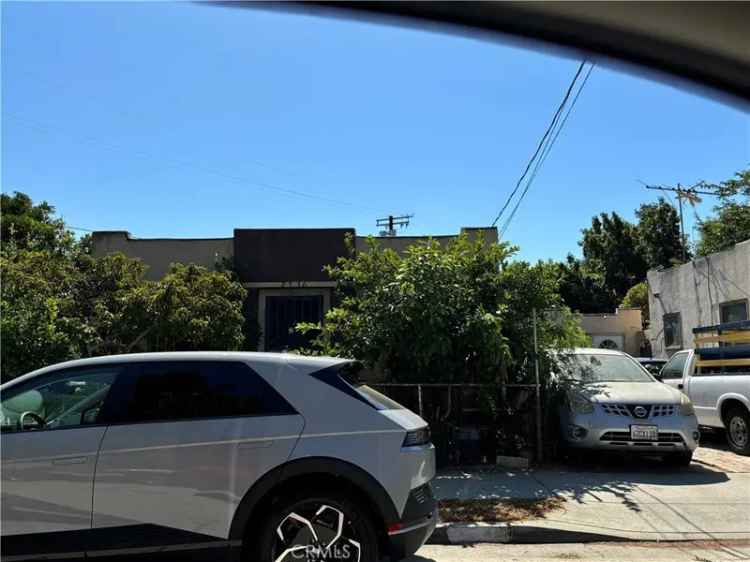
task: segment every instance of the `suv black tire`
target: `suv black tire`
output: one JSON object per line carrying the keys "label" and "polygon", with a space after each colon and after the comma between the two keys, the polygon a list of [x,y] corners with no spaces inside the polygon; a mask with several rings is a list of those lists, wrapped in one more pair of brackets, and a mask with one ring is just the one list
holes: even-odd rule
{"label": "suv black tire", "polygon": [[672,453],[666,457],[666,461],[670,464],[674,466],[687,467],[691,464],[693,456],[693,452],[688,452]]}
{"label": "suv black tire", "polygon": [[[288,548],[294,546],[299,542],[309,544],[305,539],[310,537],[309,529],[297,519],[288,517],[293,513],[301,516],[311,522],[316,530],[330,535],[336,532],[335,528],[326,526],[337,519],[336,511],[343,513],[344,522],[342,536],[329,547],[339,551],[330,560],[357,560],[352,540],[359,544],[360,551],[359,562],[377,562],[379,558],[379,546],[376,529],[371,516],[366,508],[355,503],[341,491],[314,488],[309,490],[299,490],[275,502],[271,509],[270,517],[263,517],[256,532],[246,534],[246,542],[253,541],[257,544],[246,544],[245,551],[251,553],[251,562],[273,562]],[[303,555],[296,558],[290,553],[283,561],[294,560],[298,562],[321,562],[330,558]],[[279,535],[279,527],[290,532],[286,541],[282,541]],[[325,538],[321,536],[319,546],[325,548],[328,544]],[[347,546],[353,556],[341,556]],[[319,511],[324,505],[331,510]],[[293,540],[292,533],[298,541]]]}
{"label": "suv black tire", "polygon": [[735,406],[728,411],[724,419],[726,430],[728,444],[732,451],[738,454],[743,455],[750,456],[750,413],[744,408],[740,406]]}

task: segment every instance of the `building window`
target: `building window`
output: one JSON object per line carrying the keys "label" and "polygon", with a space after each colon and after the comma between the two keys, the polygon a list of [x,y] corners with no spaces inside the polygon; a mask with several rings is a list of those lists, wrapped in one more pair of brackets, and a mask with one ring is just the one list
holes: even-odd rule
{"label": "building window", "polygon": [[720,304],[720,319],[722,323],[741,321],[748,320],[748,304],[747,300],[740,300]]}
{"label": "building window", "polygon": [[664,339],[666,348],[682,347],[682,336],[681,317],[680,313],[670,313],[663,316],[664,332]]}

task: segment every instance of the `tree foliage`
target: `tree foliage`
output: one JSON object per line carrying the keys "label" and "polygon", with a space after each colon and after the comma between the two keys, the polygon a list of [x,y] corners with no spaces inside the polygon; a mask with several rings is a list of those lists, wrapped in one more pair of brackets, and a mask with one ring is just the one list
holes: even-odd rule
{"label": "tree foliage", "polygon": [[674,206],[667,202],[663,198],[659,198],[658,203],[642,204],[636,213],[638,219],[637,228],[637,249],[648,269],[660,267],[667,268],[684,261],[684,257],[691,257],[686,241],[681,237],[679,215]]}
{"label": "tree foliage", "polygon": [[629,288],[645,278],[648,267],[648,263],[640,251],[639,236],[636,226],[621,218],[615,211],[610,214],[604,212],[592,219],[591,227],[583,229],[581,245],[584,258],[588,267],[602,275],[605,286],[617,296],[617,300],[623,297]]}
{"label": "tree foliage", "polygon": [[[390,249],[382,249],[371,239],[367,250],[339,259],[327,272],[337,283],[340,304],[327,312],[323,325],[304,324],[297,327],[302,332],[313,330],[318,333],[307,351],[356,358],[384,371],[390,379],[406,382],[494,382],[503,377],[518,376],[530,349],[532,307],[543,310],[560,304],[554,277],[547,265],[531,266],[522,262],[508,263],[515,250],[506,243],[488,245],[462,237],[443,246],[434,240],[411,246],[401,255]],[[540,332],[545,342],[569,343],[583,336],[574,321],[542,321]]]}
{"label": "tree foliage", "polygon": [[649,308],[648,285],[646,281],[642,281],[629,289],[622,301],[620,306],[627,308],[639,308],[642,313],[643,324],[647,323],[649,318]]}
{"label": "tree foliage", "polygon": [[750,239],[750,168],[737,172],[734,177],[718,184],[703,182],[699,186],[704,190],[715,190],[721,201],[713,210],[718,214],[714,217],[703,221],[699,224],[700,240],[697,246],[697,254],[703,256],[728,249],[740,242]]}
{"label": "tree foliage", "polygon": [[681,262],[684,249],[686,257],[690,257],[690,252],[680,234],[679,217],[674,207],[661,198],[656,203],[642,204],[636,212],[638,222],[634,224],[624,219],[615,212],[601,214],[592,218],[591,226],[582,230],[582,238],[579,243],[582,248],[583,259],[578,259],[571,255],[557,266],[561,295],[565,304],[574,310],[586,313],[612,312],[624,298],[631,287],[645,280],[647,271],[657,267],[669,267]]}
{"label": "tree foliage", "polygon": [[613,310],[617,302],[615,293],[607,287],[603,274],[593,269],[583,260],[578,259],[569,253],[565,261],[557,264],[557,272],[559,290],[563,303],[573,310],[582,313],[594,313]]}
{"label": "tree foliage", "polygon": [[[200,266],[175,264],[164,278],[158,281],[147,281],[144,276],[146,268],[142,261],[117,254],[96,258],[87,251],[88,240],[76,241],[53,214],[48,204],[33,205],[26,195],[17,193],[13,198],[3,196],[3,208],[13,212],[13,223],[24,227],[6,231],[0,258],[0,323],[2,378],[6,380],[39,367],[65,360],[107,354],[140,351],[202,350],[233,350],[242,348],[244,318],[242,307],[246,291],[231,272],[210,271]],[[3,237],[7,217],[3,214]]]}
{"label": "tree foliage", "polygon": [[44,201],[36,205],[27,194],[15,191],[12,195],[2,193],[0,197],[0,212],[2,219],[0,226],[0,235],[4,246],[10,246],[23,250],[35,250],[59,253],[70,251],[74,246],[74,238],[71,232],[66,229],[63,220],[54,217],[55,208]]}
{"label": "tree foliage", "polygon": [[148,342],[147,349],[183,351],[210,350],[240,350],[243,344],[243,318],[242,305],[247,293],[240,283],[224,272],[210,271],[203,267],[195,265],[174,264],[168,274],[158,282],[145,284],[138,293],[138,300],[142,302],[149,324],[144,336]]}
{"label": "tree foliage", "polygon": [[49,252],[21,250],[19,255],[12,257],[4,252],[0,259],[0,269],[2,273],[2,282],[0,286],[0,357],[3,381],[23,373],[49,364],[79,356],[76,340],[82,328],[70,315],[72,304],[69,291],[72,272],[69,264],[50,258]]}

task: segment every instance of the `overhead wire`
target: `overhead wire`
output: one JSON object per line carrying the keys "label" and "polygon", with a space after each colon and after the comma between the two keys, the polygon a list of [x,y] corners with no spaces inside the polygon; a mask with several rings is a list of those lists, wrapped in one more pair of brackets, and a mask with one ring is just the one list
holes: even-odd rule
{"label": "overhead wire", "polygon": [[[567,109],[565,114],[554,134],[546,145],[537,161],[531,174],[521,194],[511,212],[508,218],[505,222],[499,234],[501,238],[506,232],[516,213],[538,173],[546,160],[572,112],[577,102],[580,95],[584,88],[595,65],[592,63],[589,68],[575,95]],[[575,85],[575,80],[571,83],[571,87]]]}
{"label": "overhead wire", "polygon": [[495,226],[500,219],[520,187],[523,181],[542,150],[560,116],[581,73],[586,62],[584,59],[580,64],[564,96],[562,101],[555,112],[553,117],[530,159],[512,191],[509,195],[504,204],[493,221],[491,226]]}
{"label": "overhead wire", "polygon": [[282,186],[278,184],[253,179],[226,172],[189,161],[172,158],[166,158],[140,150],[133,150],[93,137],[82,137],[66,132],[61,132],[49,127],[16,115],[11,112],[6,112],[5,116],[25,125],[43,132],[56,132],[80,142],[97,145],[112,150],[125,152],[159,160],[178,166],[196,169],[208,174],[218,176],[237,183],[250,184],[262,189],[276,192],[295,197],[321,201],[329,203],[378,212],[385,212],[384,210],[347,201],[336,199]]}

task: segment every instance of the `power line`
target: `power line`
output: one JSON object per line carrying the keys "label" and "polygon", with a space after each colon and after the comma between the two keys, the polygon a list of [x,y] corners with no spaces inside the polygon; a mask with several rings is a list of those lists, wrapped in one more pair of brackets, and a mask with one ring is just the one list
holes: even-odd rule
{"label": "power line", "polygon": [[281,185],[248,178],[225,172],[188,161],[171,158],[167,159],[141,150],[132,150],[92,137],[85,138],[65,132],[61,132],[49,127],[18,116],[10,112],[6,112],[5,116],[9,116],[19,122],[43,132],[56,132],[80,142],[97,145],[109,149],[143,156],[165,162],[170,162],[174,165],[196,169],[205,173],[221,177],[237,183],[254,185],[259,188],[276,192],[295,197],[321,201],[333,204],[359,208],[364,210],[381,212],[381,209],[365,206],[359,204],[327,197],[295,189],[288,188]]}
{"label": "power line", "polygon": [[[53,92],[58,90],[59,88],[68,86],[68,80],[50,80],[50,78],[41,74],[24,69],[15,69],[14,71],[32,78],[37,82],[44,82],[53,89]],[[243,158],[243,162],[245,162],[267,170],[289,175],[300,175],[300,170],[291,171],[251,158]],[[115,113],[127,119],[144,119],[142,114],[127,110],[117,106],[117,108],[110,108],[110,113]],[[89,91],[84,98],[95,100],[100,98]]]}
{"label": "power line", "polygon": [[507,230],[536,176],[546,160],[552,148],[564,127],[575,106],[580,95],[584,88],[595,65],[592,63],[589,68],[563,118],[551,139],[547,144],[536,164],[530,176],[522,193],[501,230],[500,237],[504,235]]}
{"label": "power line", "polygon": [[678,200],[679,208],[680,234],[683,258],[683,262],[687,262],[687,249],[686,247],[687,241],[684,228],[683,207],[683,199],[687,200],[691,205],[695,213],[694,204],[702,202],[698,194],[714,196],[718,194],[710,192],[697,190],[695,186],[685,188],[678,184],[676,188],[662,185],[650,185],[643,183],[647,189],[663,191],[664,193],[675,192]]}
{"label": "power line", "polygon": [[570,84],[562,101],[558,107],[553,117],[544,134],[538,144],[532,156],[529,160],[522,174],[519,178],[514,188],[508,197],[503,206],[492,223],[492,226],[495,226],[510,203],[512,199],[518,190],[523,180],[542,149],[559,117],[570,95],[574,86],[584,67],[586,61],[584,59],[580,64]]}

